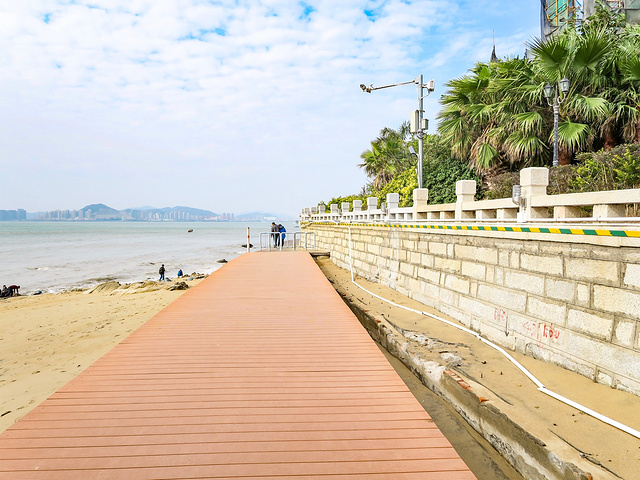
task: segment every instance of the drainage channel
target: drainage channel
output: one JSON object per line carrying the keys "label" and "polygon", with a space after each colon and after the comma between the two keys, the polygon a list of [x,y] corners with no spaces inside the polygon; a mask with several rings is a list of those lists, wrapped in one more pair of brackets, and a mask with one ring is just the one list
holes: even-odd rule
{"label": "drainage channel", "polygon": [[416,398],[431,417],[436,425],[449,441],[463,460],[479,480],[525,480],[522,476],[482,437],[445,401],[426,387],[403,363],[382,347],[378,345],[390,363]]}

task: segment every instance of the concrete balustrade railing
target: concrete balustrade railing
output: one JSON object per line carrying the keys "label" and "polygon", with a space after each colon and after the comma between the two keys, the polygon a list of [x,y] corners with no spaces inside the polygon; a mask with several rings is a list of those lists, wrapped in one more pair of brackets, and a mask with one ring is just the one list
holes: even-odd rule
{"label": "concrete balustrade railing", "polygon": [[[377,197],[367,197],[367,208],[363,210],[361,200],[354,200],[352,208],[348,202],[343,202],[340,207],[336,204],[329,205],[329,213],[324,206],[304,208],[299,216],[302,222],[355,222],[359,223],[378,222],[412,222],[431,221],[476,222],[480,221],[499,222],[555,221],[560,222],[590,221],[597,222],[617,220],[640,221],[640,217],[626,217],[627,205],[640,204],[640,189],[595,192],[555,195],[547,195],[546,191],[549,183],[549,170],[544,167],[532,167],[524,169],[520,172],[520,184],[521,192],[519,197],[491,200],[475,201],[476,182],[472,180],[461,180],[456,183],[456,202],[445,204],[428,204],[428,189],[415,189],[413,193],[414,207],[399,207],[399,193],[387,193],[386,201],[379,207]],[[591,207],[593,212],[591,217],[581,217],[582,207]]]}

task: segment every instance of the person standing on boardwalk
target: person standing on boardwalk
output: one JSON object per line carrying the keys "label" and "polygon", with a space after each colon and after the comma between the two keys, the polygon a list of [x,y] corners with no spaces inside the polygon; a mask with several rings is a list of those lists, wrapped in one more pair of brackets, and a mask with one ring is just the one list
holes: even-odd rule
{"label": "person standing on boardwalk", "polygon": [[277,227],[279,232],[278,238],[279,236],[279,241],[283,243],[282,244],[283,248],[285,245],[285,234],[286,230],[284,226],[281,224],[280,223]]}
{"label": "person standing on boardwalk", "polygon": [[279,246],[279,231],[278,226],[274,223],[276,222],[272,222],[271,229],[272,234],[271,235],[273,239],[274,246],[277,247]]}
{"label": "person standing on boardwalk", "polygon": [[165,279],[165,268],[164,264],[162,264],[159,270],[159,272],[160,276],[159,281],[164,281]]}

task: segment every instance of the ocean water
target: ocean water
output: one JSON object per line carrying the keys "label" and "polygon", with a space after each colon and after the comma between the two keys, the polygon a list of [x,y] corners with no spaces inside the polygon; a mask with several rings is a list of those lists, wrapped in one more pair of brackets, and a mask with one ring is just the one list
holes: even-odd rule
{"label": "ocean water", "polygon": [[[186,275],[194,272],[208,274],[223,266],[218,260],[231,260],[247,250],[240,245],[246,244],[247,227],[250,227],[252,245],[259,246],[259,233],[270,231],[270,223],[238,222],[0,222],[0,285],[21,285],[20,294],[30,294],[40,291],[47,293],[87,287],[111,280],[127,283],[149,279],[157,280],[159,266],[165,263],[166,277],[175,278],[180,268]],[[293,223],[284,222],[288,232],[293,232]]]}

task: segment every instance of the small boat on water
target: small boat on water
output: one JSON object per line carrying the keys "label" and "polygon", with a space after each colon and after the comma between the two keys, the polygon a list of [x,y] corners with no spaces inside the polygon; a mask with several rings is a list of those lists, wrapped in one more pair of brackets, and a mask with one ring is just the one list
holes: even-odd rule
{"label": "small boat on water", "polygon": [[189,229],[188,232],[189,233],[193,232],[193,229]]}

